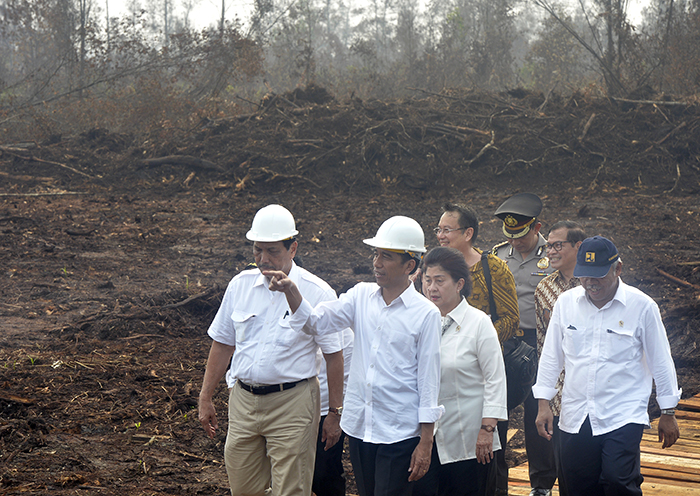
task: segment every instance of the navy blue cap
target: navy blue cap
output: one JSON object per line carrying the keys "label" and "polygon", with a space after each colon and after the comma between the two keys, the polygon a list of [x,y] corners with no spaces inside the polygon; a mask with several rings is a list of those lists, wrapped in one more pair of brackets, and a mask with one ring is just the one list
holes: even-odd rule
{"label": "navy blue cap", "polygon": [[609,271],[612,264],[619,259],[619,254],[617,248],[611,241],[604,237],[600,236],[594,236],[584,240],[579,248],[577,255],[577,260],[573,275],[578,278],[585,277],[600,278],[605,276]]}

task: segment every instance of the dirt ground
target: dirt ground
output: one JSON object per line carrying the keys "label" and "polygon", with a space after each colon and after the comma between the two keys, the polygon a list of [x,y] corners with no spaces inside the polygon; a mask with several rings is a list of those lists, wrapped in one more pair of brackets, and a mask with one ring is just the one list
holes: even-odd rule
{"label": "dirt ground", "polygon": [[[335,101],[320,87],[266,98],[254,113],[193,123],[192,129],[164,129],[149,136],[118,135],[99,129],[77,136],[35,136],[22,143],[0,143],[0,494],[226,495],[228,487],[222,461],[225,427],[212,441],[205,436],[197,420],[196,401],[211,340],[205,334],[228,281],[251,260],[251,245],[244,237],[255,211],[268,203],[283,203],[296,216],[303,264],[341,292],[360,281],[371,280],[369,250],[363,243],[389,215],[403,214],[416,218],[425,229],[428,246],[437,245],[431,232],[445,200],[469,203],[483,221],[477,245],[485,249],[502,240],[499,224],[492,214],[500,203],[515,192],[531,191],[544,198],[543,233],[558,219],[579,220],[590,234],[605,234],[616,242],[624,261],[623,278],[658,301],[666,325],[684,397],[700,393],[700,254],[697,242],[700,219],[700,109],[692,103],[671,102],[658,95],[656,104],[589,99],[579,94],[567,99],[519,91],[503,94],[455,92],[390,102]],[[216,399],[221,425],[225,426],[226,396],[223,384]],[[515,437],[510,448],[522,447],[522,437]]]}

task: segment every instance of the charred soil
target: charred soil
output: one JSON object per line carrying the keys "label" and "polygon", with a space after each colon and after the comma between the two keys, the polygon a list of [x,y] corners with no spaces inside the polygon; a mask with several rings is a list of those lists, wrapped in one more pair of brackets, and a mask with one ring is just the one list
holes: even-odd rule
{"label": "charred soil", "polygon": [[[544,198],[543,231],[562,218],[580,221],[589,233],[614,239],[624,259],[623,280],[652,296],[661,307],[684,396],[700,393],[700,254],[696,240],[700,225],[700,106],[661,100],[654,104],[514,92],[510,94],[454,92],[399,101],[336,101],[321,88],[313,88],[268,97],[255,113],[193,123],[192,129],[165,129],[147,136],[118,135],[99,129],[75,136],[0,146],[0,281],[0,494],[80,494],[129,495],[164,494],[229,494],[222,458],[226,427],[226,396],[223,384],[216,398],[220,429],[214,440],[206,438],[197,420],[196,402],[210,343],[206,331],[229,280],[251,260],[251,245],[244,237],[255,211],[268,203],[282,203],[296,215],[303,264],[341,292],[360,281],[371,280],[369,252],[363,243],[389,215],[403,214],[416,218],[430,235],[444,201],[466,202],[475,208],[483,221],[477,245],[485,249],[502,240],[499,225],[492,213],[506,197],[525,190]],[[523,438],[515,436],[510,448],[521,447]],[[522,461],[522,455],[511,455],[511,463]]]}

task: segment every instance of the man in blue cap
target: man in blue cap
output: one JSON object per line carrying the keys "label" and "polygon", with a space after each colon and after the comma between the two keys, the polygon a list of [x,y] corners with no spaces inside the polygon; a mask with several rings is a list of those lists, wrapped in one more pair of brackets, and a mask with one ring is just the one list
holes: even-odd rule
{"label": "man in blue cap", "polygon": [[641,495],[640,444],[643,429],[650,426],[647,408],[653,381],[656,385],[656,398],[661,410],[658,428],[662,448],[671,447],[680,435],[674,412],[681,395],[666,333],[657,304],[648,296],[621,281],[622,262],[617,249],[611,241],[601,236],[594,236],[583,241],[578,251],[574,276],[580,279],[581,285],[561,294],[555,304],[546,336],[533,393],[539,404],[539,411],[536,423],[541,436],[549,440],[553,431],[553,418],[549,402],[557,392],[556,381],[563,366],[566,371],[562,393],[562,407],[560,418],[562,470],[570,496]]}

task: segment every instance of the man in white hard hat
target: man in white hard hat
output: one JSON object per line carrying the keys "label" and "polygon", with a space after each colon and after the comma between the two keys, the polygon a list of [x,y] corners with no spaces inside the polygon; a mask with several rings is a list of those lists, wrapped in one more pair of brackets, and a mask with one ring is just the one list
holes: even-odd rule
{"label": "man in white hard hat", "polygon": [[437,404],[440,380],[440,340],[441,316],[436,306],[416,291],[408,276],[417,269],[421,254],[425,252],[423,229],[415,220],[400,215],[383,222],[375,237],[363,241],[374,248],[373,266],[376,283],[359,283],[335,301],[325,302],[315,306],[285,273],[278,271],[265,271],[271,278],[270,288],[284,292],[294,315],[291,319],[292,329],[315,335],[324,335],[348,327],[354,328],[355,336],[353,356],[340,426],[349,438],[350,454],[359,496],[398,496],[410,494],[412,482],[423,477],[429,467],[433,440],[433,426],[445,409]]}
{"label": "man in white hard hat", "polygon": [[225,374],[229,392],[228,428],[225,447],[225,461],[232,495],[264,495],[272,485],[275,496],[310,496],[313,476],[316,441],[320,417],[316,356],[319,346],[326,360],[331,411],[323,426],[324,437],[329,448],[337,442],[341,432],[339,425],[343,390],[343,368],[342,337],[338,332],[318,337],[293,331],[290,325],[291,311],[284,296],[269,290],[269,282],[262,271],[274,270],[295,281],[305,298],[314,304],[336,300],[335,292],[322,280],[293,263],[297,248],[295,221],[291,213],[281,205],[270,205],[258,211],[246,236],[252,242],[257,268],[243,271],[230,281],[219,309],[207,333],[213,340],[199,397],[199,419],[206,433],[213,438],[218,428],[218,423],[212,397],[221,379]]}

